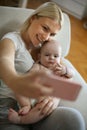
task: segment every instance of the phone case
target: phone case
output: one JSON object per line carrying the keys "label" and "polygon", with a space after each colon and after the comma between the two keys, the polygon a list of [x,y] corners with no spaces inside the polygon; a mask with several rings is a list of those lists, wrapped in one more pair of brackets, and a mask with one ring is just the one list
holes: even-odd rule
{"label": "phone case", "polygon": [[47,85],[53,88],[53,92],[52,92],[51,96],[53,96],[67,100],[72,100],[72,101],[76,100],[77,97],[81,89],[81,85],[79,83],[72,81],[70,81],[70,80],[55,76],[52,76],[52,79],[49,81],[47,81]]}

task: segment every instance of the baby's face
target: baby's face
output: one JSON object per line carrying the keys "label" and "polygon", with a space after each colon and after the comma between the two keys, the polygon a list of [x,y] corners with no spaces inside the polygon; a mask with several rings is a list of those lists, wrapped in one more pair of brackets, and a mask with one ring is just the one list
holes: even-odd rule
{"label": "baby's face", "polygon": [[61,49],[60,44],[59,46],[57,42],[48,42],[50,43],[46,43],[41,50],[41,54],[40,59],[41,64],[48,68],[51,67],[56,63],[60,64],[61,54]]}

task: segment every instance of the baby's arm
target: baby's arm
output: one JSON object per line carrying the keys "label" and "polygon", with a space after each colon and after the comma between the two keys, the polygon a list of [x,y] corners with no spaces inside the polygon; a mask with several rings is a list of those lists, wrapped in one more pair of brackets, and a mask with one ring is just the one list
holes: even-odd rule
{"label": "baby's arm", "polygon": [[74,70],[72,68],[65,66],[65,71],[67,72],[63,75],[68,78],[72,78],[75,74]]}
{"label": "baby's arm", "polygon": [[28,113],[31,108],[31,103],[29,99],[29,98],[19,95],[16,94],[15,96],[19,104],[20,108],[19,112],[17,112],[21,115],[24,115]]}
{"label": "baby's arm", "polygon": [[55,66],[53,66],[52,71],[53,69],[53,73],[59,76],[65,77],[68,78],[72,78],[75,74],[74,70],[73,69],[69,67],[64,64],[55,64]]}
{"label": "baby's arm", "polygon": [[37,71],[41,72],[45,72],[43,71],[47,72],[51,72],[49,71],[51,70],[38,63],[34,63],[32,67],[29,71],[29,73],[32,72],[39,72]]}

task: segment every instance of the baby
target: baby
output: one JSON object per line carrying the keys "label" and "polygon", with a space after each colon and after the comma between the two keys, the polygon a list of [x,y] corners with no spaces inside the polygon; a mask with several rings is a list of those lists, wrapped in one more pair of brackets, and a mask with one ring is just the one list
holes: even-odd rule
{"label": "baby", "polygon": [[[51,41],[47,41],[42,44],[42,46],[39,51],[38,56],[38,61],[35,63],[34,64],[29,72],[30,73],[37,71],[47,71],[63,78],[70,79],[74,76],[74,71],[63,63],[62,58],[62,50],[61,45],[58,41],[54,40],[49,40]],[[25,124],[29,122],[30,120],[30,118],[28,120],[29,115],[30,117],[29,113],[30,112],[32,108],[32,104],[30,99],[27,98],[16,94],[16,96],[17,100],[21,107],[19,111],[20,112],[17,112],[12,109],[9,110],[9,114],[8,117],[11,122],[19,124]],[[43,100],[40,97],[39,102]],[[59,99],[58,99],[59,101],[61,100]],[[38,101],[37,102],[38,104]]]}

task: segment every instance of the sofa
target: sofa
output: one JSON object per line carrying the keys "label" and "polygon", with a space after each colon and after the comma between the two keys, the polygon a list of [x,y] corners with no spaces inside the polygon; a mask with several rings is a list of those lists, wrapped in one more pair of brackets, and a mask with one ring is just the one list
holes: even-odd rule
{"label": "sofa", "polygon": [[[61,106],[72,107],[78,110],[82,113],[83,116],[85,121],[86,127],[87,129],[87,105],[86,101],[87,95],[87,85],[86,83],[80,74],[70,62],[70,61],[65,58],[68,55],[70,47],[70,36],[71,31],[70,20],[67,14],[65,12],[64,15],[64,22],[63,26],[61,30],[55,37],[55,39],[59,39],[57,40],[62,44],[63,52],[62,54],[63,60],[65,63],[66,64],[74,69],[75,73],[75,75],[73,79],[75,81],[81,83],[82,87],[80,92],[76,100],[74,101],[70,101],[62,99],[61,98],[60,103],[59,105]],[[28,17],[34,10],[32,9],[21,8],[9,7],[0,6],[0,40],[1,38],[4,34],[8,32],[17,30],[20,26]]]}

